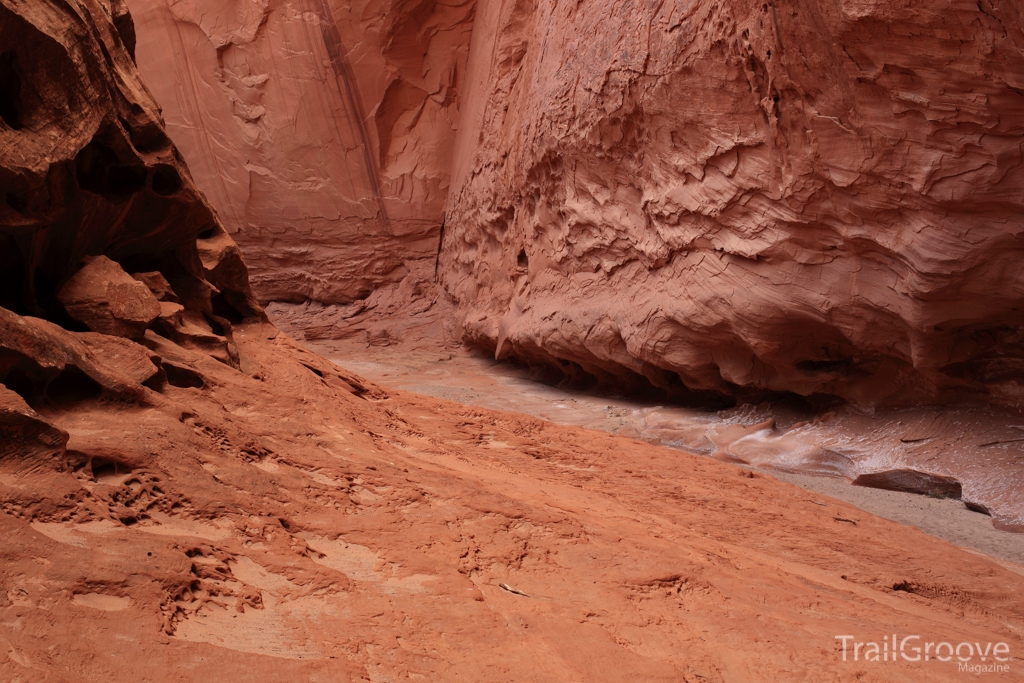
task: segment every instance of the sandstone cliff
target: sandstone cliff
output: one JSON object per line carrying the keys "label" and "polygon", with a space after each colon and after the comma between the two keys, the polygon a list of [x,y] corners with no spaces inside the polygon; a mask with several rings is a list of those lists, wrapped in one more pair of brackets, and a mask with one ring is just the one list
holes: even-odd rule
{"label": "sandstone cliff", "polygon": [[1022,19],[1012,5],[945,0],[921,3],[807,2],[786,7],[744,0],[649,5],[619,1],[587,8],[491,0],[458,4],[264,0],[247,5],[128,0],[137,17],[139,61],[169,119],[169,129],[252,265],[260,299],[348,304],[380,291],[368,304],[339,312],[342,323],[311,322],[327,334],[394,338],[405,326],[371,322],[400,303],[405,291],[430,291],[429,300],[399,314],[407,318],[440,297],[424,283],[438,273],[466,340],[490,350],[617,383],[650,383],[705,403],[787,392],[833,395],[869,405],[976,398],[1017,405],[1021,396],[1021,219]]}
{"label": "sandstone cliff", "polygon": [[[1020,651],[1024,580],[1018,570],[752,472],[622,438],[380,389],[305,350],[266,323],[249,290],[245,265],[178,157],[131,60],[132,24],[120,3],[100,0],[0,0],[0,259],[0,562],[0,679],[13,681],[372,680],[502,681],[525,680],[774,681],[800,670],[835,680],[871,680],[862,668],[841,660],[834,634],[933,633],[957,642],[1003,642]],[[955,667],[888,663],[875,680],[960,680]]]}
{"label": "sandstone cliff", "polygon": [[475,1],[441,3],[410,0],[261,0],[252,3],[150,0],[128,0],[139,33],[138,66],[164,109],[171,134],[227,229],[242,248],[253,271],[253,285],[261,300],[345,303],[364,298],[378,287],[433,271],[445,203],[458,110],[457,96],[465,69]]}
{"label": "sandstone cliff", "polygon": [[618,0],[590,5],[482,0],[478,8],[439,268],[443,283],[459,302],[467,337],[503,357],[511,355],[622,380],[642,376],[662,387],[753,397],[775,391],[834,395],[868,405],[981,396],[1019,405],[1023,384],[1024,205],[1021,136],[1024,126],[1024,20],[1017,4],[952,0],[917,2],[638,2]]}

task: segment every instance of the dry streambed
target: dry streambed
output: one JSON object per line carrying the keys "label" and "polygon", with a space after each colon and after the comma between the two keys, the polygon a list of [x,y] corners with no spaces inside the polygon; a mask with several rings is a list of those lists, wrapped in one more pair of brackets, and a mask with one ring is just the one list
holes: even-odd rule
{"label": "dry streambed", "polygon": [[1024,534],[1012,533],[1024,529],[1024,420],[992,410],[916,408],[875,414],[844,408],[811,417],[788,405],[743,406],[725,411],[702,411],[571,391],[535,381],[528,370],[460,350],[439,352],[320,340],[304,342],[312,349],[344,367],[387,386],[480,407],[521,412],[558,423],[597,429],[760,469],[781,480],[848,502],[881,517],[917,527],[932,535],[1005,561],[1024,564]]}

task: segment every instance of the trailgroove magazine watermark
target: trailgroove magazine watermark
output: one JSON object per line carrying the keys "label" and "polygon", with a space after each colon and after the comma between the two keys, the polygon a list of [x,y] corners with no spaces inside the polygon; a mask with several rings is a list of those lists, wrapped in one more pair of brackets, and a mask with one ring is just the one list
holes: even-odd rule
{"label": "trailgroove magazine watermark", "polygon": [[898,661],[913,662],[956,662],[959,671],[970,673],[1009,673],[1012,659],[1009,643],[1003,642],[957,642],[926,640],[919,635],[907,635],[900,638],[895,634],[890,634],[877,641],[861,641],[852,635],[838,635],[833,637],[841,643],[841,656],[843,662],[894,662]]}

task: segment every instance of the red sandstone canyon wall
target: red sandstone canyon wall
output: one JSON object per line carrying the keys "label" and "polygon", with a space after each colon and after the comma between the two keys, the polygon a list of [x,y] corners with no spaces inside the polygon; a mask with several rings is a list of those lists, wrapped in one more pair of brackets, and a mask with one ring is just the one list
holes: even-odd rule
{"label": "red sandstone canyon wall", "polygon": [[[633,440],[391,390],[363,381],[295,343],[266,322],[250,291],[241,254],[190,177],[133,63],[134,25],[118,0],[0,0],[0,563],[0,681],[329,681],[406,680],[498,682],[517,680],[775,681],[795,671],[814,671],[827,680],[864,680],[864,669],[841,659],[834,634],[918,633],[1021,650],[1024,578],[1011,567],[755,472]],[[961,681],[954,668],[886,662],[885,680]]]}
{"label": "red sandstone canyon wall", "polygon": [[[580,7],[495,0],[457,4],[266,0],[253,4],[128,0],[137,21],[139,63],[193,172],[254,270],[253,285],[261,300],[350,304],[380,290],[389,302],[438,275],[466,340],[496,352],[620,382],[644,379],[682,395],[757,397],[778,391],[836,395],[866,405],[978,397],[1018,405],[1024,380],[1021,250],[1023,172],[1020,143],[1024,113],[1021,13],[1012,5],[946,0],[910,2],[664,3],[611,2]],[[347,336],[347,308],[331,334]]]}
{"label": "red sandstone canyon wall", "polygon": [[478,8],[439,269],[444,285],[459,302],[467,338],[507,356],[557,363],[616,378],[644,375],[657,384],[734,395],[775,391],[831,394],[868,404],[986,395],[1015,404],[1023,389],[1024,173],[1020,140],[1024,127],[1024,21],[1018,4],[985,0],[928,0],[920,2],[734,0],[655,3],[621,0],[584,4],[482,0]]}
{"label": "red sandstone canyon wall", "polygon": [[433,271],[447,191],[452,145],[458,117],[457,95],[464,71],[474,10],[474,0],[441,4],[411,0],[260,0],[256,2],[216,1],[129,0],[137,28],[139,69],[163,108],[169,132],[228,230],[244,251],[253,272],[253,286],[261,300],[349,303],[412,273]]}

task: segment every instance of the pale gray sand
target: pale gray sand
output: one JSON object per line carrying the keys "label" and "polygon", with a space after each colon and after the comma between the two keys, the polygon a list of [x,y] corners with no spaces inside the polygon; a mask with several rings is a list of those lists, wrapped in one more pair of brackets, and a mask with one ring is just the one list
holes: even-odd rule
{"label": "pale gray sand", "polygon": [[[903,524],[916,527],[929,534],[963,547],[975,550],[995,558],[1022,565],[1024,564],[1024,534],[1000,531],[994,528],[988,516],[967,509],[961,501],[930,498],[925,496],[850,485],[847,481],[827,477],[762,470],[765,474],[814,492],[844,501],[877,516]],[[1024,575],[1024,566],[1014,569]]]}

